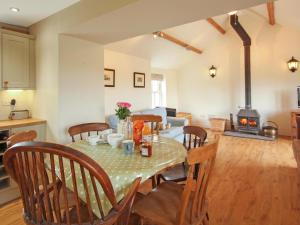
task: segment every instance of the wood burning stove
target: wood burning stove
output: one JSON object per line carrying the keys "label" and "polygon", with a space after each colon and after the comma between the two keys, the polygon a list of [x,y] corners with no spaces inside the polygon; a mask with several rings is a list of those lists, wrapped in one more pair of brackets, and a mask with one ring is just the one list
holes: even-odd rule
{"label": "wood burning stove", "polygon": [[251,39],[250,37],[239,22],[238,17],[235,13],[234,15],[231,15],[230,20],[231,25],[237,33],[243,42],[244,48],[244,55],[245,77],[245,109],[241,109],[237,115],[238,131],[243,132],[258,134],[260,130],[260,116],[256,109],[252,109],[251,102],[251,59],[250,55]]}
{"label": "wood burning stove", "polygon": [[238,127],[238,131],[243,132],[258,134],[260,130],[260,116],[257,110],[247,109],[241,109],[237,115]]}

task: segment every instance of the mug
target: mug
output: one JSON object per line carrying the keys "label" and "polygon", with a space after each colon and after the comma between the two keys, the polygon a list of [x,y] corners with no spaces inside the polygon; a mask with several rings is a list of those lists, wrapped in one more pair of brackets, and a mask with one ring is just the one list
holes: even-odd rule
{"label": "mug", "polygon": [[134,141],[132,140],[125,140],[122,142],[123,148],[126,154],[132,154],[134,151]]}

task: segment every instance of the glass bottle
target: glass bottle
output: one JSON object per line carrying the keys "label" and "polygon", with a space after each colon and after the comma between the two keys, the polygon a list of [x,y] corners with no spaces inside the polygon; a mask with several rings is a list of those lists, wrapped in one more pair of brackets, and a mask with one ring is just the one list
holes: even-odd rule
{"label": "glass bottle", "polygon": [[126,120],[126,129],[125,138],[128,140],[132,140],[133,138],[133,124],[131,118],[132,117],[127,117]]}

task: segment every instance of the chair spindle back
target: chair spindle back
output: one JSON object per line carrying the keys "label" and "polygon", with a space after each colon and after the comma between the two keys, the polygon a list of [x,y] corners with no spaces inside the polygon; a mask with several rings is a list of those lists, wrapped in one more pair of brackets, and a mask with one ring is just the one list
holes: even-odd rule
{"label": "chair spindle back", "polygon": [[[141,179],[137,178],[134,182],[131,189],[122,201],[118,203],[116,199],[112,185],[108,176],[102,168],[92,159],[86,155],[76,150],[66,146],[56,144],[41,142],[23,142],[13,146],[6,151],[4,155],[4,164],[7,171],[16,181],[20,189],[24,210],[24,219],[26,223],[31,225],[42,224],[49,224],[53,225],[62,224],[110,224],[122,224],[127,225],[129,216],[135,195]],[[73,197],[76,203],[77,218],[71,218],[67,191],[68,187],[72,187]],[[113,208],[106,214],[104,210],[101,199],[105,197]],[[33,168],[29,169],[29,161],[32,161]],[[83,220],[85,210],[87,220]],[[40,176],[42,183],[37,180]],[[92,200],[95,204],[92,208]],[[45,171],[49,171],[48,176]],[[62,194],[63,198],[58,197]],[[121,217],[126,219],[120,220]]]}
{"label": "chair spindle back", "polygon": [[183,128],[184,132],[184,138],[183,143],[184,147],[188,150],[199,147],[203,145],[207,137],[207,132],[202,128],[198,126],[186,126]]}
{"label": "chair spindle back", "polygon": [[109,125],[106,123],[84,123],[86,124],[81,124],[73,126],[68,129],[68,132],[72,139],[72,142],[75,142],[75,138],[74,137],[75,135],[79,135],[81,141],[83,138],[83,134],[86,133],[90,136],[91,132],[96,132],[97,134],[98,135],[100,131],[107,130],[105,129],[109,129]]}
{"label": "chair spindle back", "polygon": [[154,134],[154,130],[158,136],[159,132],[159,126],[162,121],[162,117],[158,115],[148,115],[144,114],[146,115],[133,115],[131,116],[132,122],[139,120],[141,120],[145,122],[146,123],[151,123],[151,134]]}
{"label": "chair spindle back", "polygon": [[[182,225],[187,217],[190,221],[190,224],[194,224],[200,217],[200,214],[203,213],[203,209],[205,201],[207,187],[209,180],[214,164],[216,156],[218,145],[218,140],[212,143],[198,148],[192,149],[188,152],[187,160],[189,167],[187,179],[182,196],[182,206],[179,210],[177,217],[177,225]],[[198,171],[197,176],[194,176],[196,165],[200,165]]]}
{"label": "chair spindle back", "polygon": [[22,131],[14,134],[9,137],[7,141],[8,141],[8,147],[10,147],[17,143],[27,141],[34,141],[37,137],[37,132],[33,130],[28,130],[30,131]]}

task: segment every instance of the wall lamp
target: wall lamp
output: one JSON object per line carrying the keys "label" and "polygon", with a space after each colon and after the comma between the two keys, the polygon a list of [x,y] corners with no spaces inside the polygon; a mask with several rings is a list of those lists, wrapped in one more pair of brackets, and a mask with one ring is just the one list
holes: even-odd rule
{"label": "wall lamp", "polygon": [[298,70],[299,61],[293,57],[287,62],[288,67],[291,72],[294,72]]}
{"label": "wall lamp", "polygon": [[209,70],[209,74],[213,79],[216,75],[217,69],[213,64]]}
{"label": "wall lamp", "polygon": [[156,39],[159,37],[163,37],[164,36],[162,32],[160,31],[155,31],[157,32],[153,32],[153,38]]}

